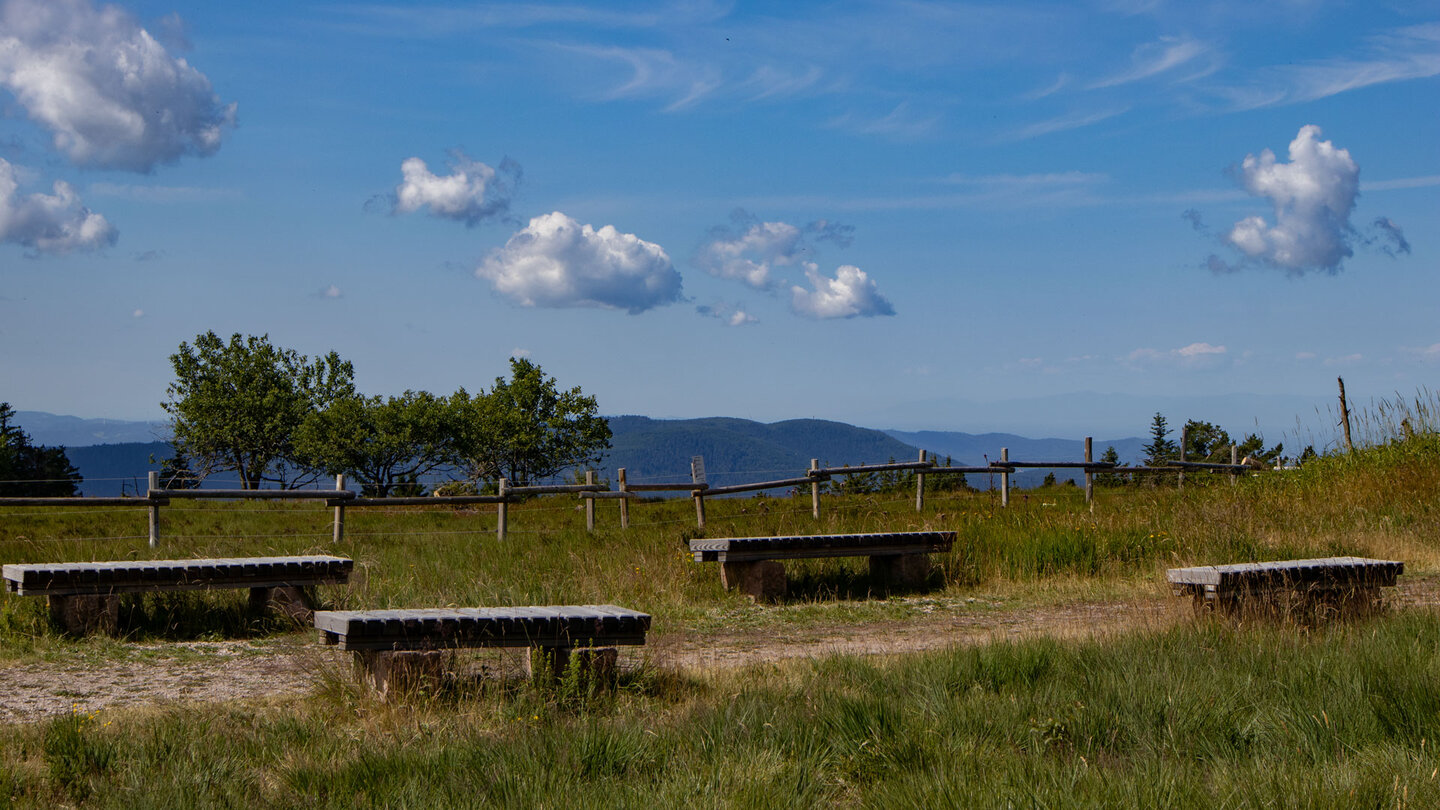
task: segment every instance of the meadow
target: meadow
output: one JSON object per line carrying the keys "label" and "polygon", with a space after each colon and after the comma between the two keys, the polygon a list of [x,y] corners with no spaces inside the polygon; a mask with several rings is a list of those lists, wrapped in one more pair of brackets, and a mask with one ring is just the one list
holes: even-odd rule
{"label": "meadow", "polygon": [[[611,691],[490,678],[382,702],[341,669],[325,669],[307,694],[199,705],[167,701],[98,710],[78,704],[70,715],[0,726],[0,801],[22,806],[428,806],[975,807],[1426,807],[1440,805],[1440,616],[1420,597],[1374,618],[1316,626],[1202,621],[1137,622],[1124,632],[1087,634],[1082,627],[919,652],[867,656],[830,654],[702,668],[642,657]],[[918,515],[908,494],[830,497],[817,524],[807,497],[720,499],[708,504],[708,536],[947,528],[961,537],[922,592],[887,594],[871,589],[863,559],[791,563],[792,594],[780,605],[754,605],[721,589],[714,565],[693,563],[682,542],[698,533],[688,500],[636,503],[624,532],[609,503],[588,535],[575,498],[539,498],[511,509],[509,539],[494,539],[494,512],[438,508],[350,511],[343,544],[330,543],[330,512],[315,505],[204,503],[166,508],[161,548],[146,548],[144,509],[0,511],[0,562],[331,552],[354,557],[358,573],[351,584],[321,590],[329,608],[609,602],[653,614],[652,640],[740,632],[763,642],[799,628],[856,634],[981,610],[1025,614],[1078,604],[1169,605],[1162,571],[1180,565],[1352,554],[1405,561],[1405,587],[1432,592],[1440,556],[1440,437],[1429,429],[1390,435],[1350,454],[1324,455],[1300,469],[1241,478],[1190,476],[1183,491],[1172,484],[1101,489],[1092,510],[1073,486],[1024,491],[1004,510],[990,492],[930,496]],[[121,640],[65,638],[48,626],[41,599],[0,598],[0,666],[14,669],[57,660],[72,668],[187,639],[309,639],[303,631],[246,615],[232,592],[137,597],[128,607],[129,635]]]}

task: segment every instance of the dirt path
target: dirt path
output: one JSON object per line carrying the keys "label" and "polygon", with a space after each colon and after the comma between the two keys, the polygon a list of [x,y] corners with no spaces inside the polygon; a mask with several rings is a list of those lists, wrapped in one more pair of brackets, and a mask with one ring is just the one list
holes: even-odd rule
{"label": "dirt path", "polygon": [[[349,663],[345,653],[309,643],[306,636],[259,642],[235,641],[126,645],[123,654],[79,655],[60,663],[33,660],[0,664],[0,723],[29,722],[79,709],[84,711],[181,701],[209,702],[270,698],[311,691],[327,677],[347,677]],[[643,650],[627,650],[627,656],[645,656],[651,663],[697,673],[755,663],[838,654],[891,654],[1030,637],[1078,638],[1163,628],[1190,617],[1188,602],[1174,598],[1116,602],[1085,602],[1035,608],[940,612],[913,620],[857,624],[807,624],[786,628],[693,636],[682,633],[654,634]],[[1440,606],[1440,580],[1405,578],[1392,600],[1400,609]],[[518,655],[508,652],[490,654],[486,668],[517,672],[521,663]]]}

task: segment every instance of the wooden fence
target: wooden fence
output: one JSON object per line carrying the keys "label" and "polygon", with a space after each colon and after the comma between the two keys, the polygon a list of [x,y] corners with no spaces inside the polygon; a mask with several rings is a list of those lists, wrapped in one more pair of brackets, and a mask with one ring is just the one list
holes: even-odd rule
{"label": "wooden fence", "polygon": [[750,492],[810,486],[812,514],[817,521],[821,516],[821,485],[835,477],[882,472],[912,472],[915,477],[915,511],[923,511],[927,476],[978,474],[999,475],[1001,507],[1009,507],[1011,476],[1020,468],[1081,469],[1085,476],[1085,503],[1093,503],[1095,473],[1118,475],[1176,474],[1182,488],[1186,470],[1230,473],[1231,479],[1257,468],[1236,463],[1236,448],[1231,448],[1232,464],[1221,464],[1185,461],[1183,442],[1179,461],[1168,461],[1162,466],[1123,466],[1093,460],[1092,439],[1084,439],[1084,461],[1011,461],[1008,448],[1001,448],[1000,460],[983,466],[941,466],[923,450],[916,461],[822,468],[815,458],[801,476],[776,480],[715,487],[705,481],[703,457],[692,458],[691,480],[666,483],[628,483],[625,468],[617,470],[615,490],[595,482],[595,471],[586,471],[584,484],[513,486],[501,478],[495,495],[460,495],[374,498],[360,496],[346,488],[344,475],[336,475],[334,490],[161,489],[158,472],[150,471],[146,497],[42,497],[0,498],[0,506],[76,506],[87,507],[144,506],[149,510],[149,547],[160,545],[160,509],[175,500],[317,500],[334,509],[333,540],[338,543],[343,539],[346,509],[388,507],[495,504],[497,508],[497,538],[505,540],[508,529],[508,504],[536,495],[574,494],[585,500],[586,531],[595,531],[595,501],[611,499],[619,500],[621,529],[629,529],[629,501],[651,492],[689,492],[694,502],[697,527],[705,528],[705,499]]}

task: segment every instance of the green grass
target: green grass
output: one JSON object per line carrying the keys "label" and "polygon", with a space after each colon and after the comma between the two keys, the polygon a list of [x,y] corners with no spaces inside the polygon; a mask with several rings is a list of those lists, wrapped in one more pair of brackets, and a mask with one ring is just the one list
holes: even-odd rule
{"label": "green grass", "polygon": [[79,801],[93,807],[265,805],[283,807],[580,806],[823,807],[1155,806],[1178,807],[1431,807],[1440,801],[1435,742],[1440,731],[1440,618],[1424,612],[1303,632],[1293,628],[1191,625],[1099,642],[1025,641],[894,657],[832,657],[687,678],[640,672],[615,692],[568,698],[524,684],[496,684],[388,705],[340,685],[314,697],[278,704],[86,714],[0,730],[0,768],[18,805]]}

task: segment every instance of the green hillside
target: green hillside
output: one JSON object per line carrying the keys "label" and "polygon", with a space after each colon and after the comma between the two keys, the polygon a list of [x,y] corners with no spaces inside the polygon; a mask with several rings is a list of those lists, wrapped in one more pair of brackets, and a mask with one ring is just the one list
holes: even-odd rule
{"label": "green hillside", "polygon": [[812,458],[819,458],[822,465],[880,463],[891,459],[914,460],[919,450],[878,431],[825,420],[805,419],[789,420],[768,424],[742,419],[721,417],[678,420],[659,420],[641,416],[610,416],[613,445],[604,462],[605,474],[613,476],[614,470],[624,467],[631,482],[689,480],[691,457],[703,455],[709,481],[713,484],[733,484],[797,476],[807,469]]}

